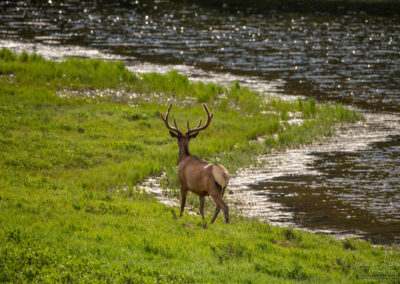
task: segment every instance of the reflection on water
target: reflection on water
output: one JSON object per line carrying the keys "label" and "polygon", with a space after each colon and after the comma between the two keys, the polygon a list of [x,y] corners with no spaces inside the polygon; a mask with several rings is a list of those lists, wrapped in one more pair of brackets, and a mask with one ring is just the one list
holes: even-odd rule
{"label": "reflection on water", "polygon": [[241,170],[230,182],[230,188],[234,193],[229,197],[240,213],[266,220],[274,224],[305,228],[317,232],[328,232],[339,236],[354,235],[364,236],[377,242],[389,242],[398,241],[400,234],[400,118],[396,115],[380,115],[365,112],[366,121],[339,128],[337,134],[324,143],[312,145],[302,149],[289,150],[284,153],[274,153],[261,157],[263,166]]}
{"label": "reflection on water", "polygon": [[255,75],[265,79],[285,79],[287,91],[294,93],[338,100],[380,110],[400,110],[400,16],[380,17],[357,13],[345,15],[319,14],[303,14],[276,12],[267,12],[263,14],[245,14],[239,11],[207,8],[168,1],[80,1],[76,0],[60,1],[0,1],[0,37],[8,39],[25,39],[50,44],[72,44],[96,47],[109,50],[115,53],[154,62],[195,65],[203,69],[221,70],[248,75]]}
{"label": "reflection on water", "polygon": [[[271,201],[282,203],[289,207],[294,213],[294,221],[307,228],[325,228],[341,230],[359,230],[376,241],[394,241],[396,236],[400,236],[400,205],[399,184],[400,160],[400,136],[394,136],[390,141],[374,143],[370,148],[362,151],[350,153],[338,152],[326,152],[312,154],[316,158],[313,165],[322,175],[310,175],[284,176],[260,183],[256,188],[260,189],[267,195]],[[390,168],[381,168],[386,159],[392,160],[396,159],[398,163],[392,163]]]}

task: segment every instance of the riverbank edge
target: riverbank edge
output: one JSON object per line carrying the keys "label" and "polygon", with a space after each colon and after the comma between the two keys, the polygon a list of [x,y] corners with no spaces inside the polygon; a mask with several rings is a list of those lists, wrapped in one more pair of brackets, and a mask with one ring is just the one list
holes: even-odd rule
{"label": "riverbank edge", "polygon": [[[230,226],[219,221],[215,226],[205,225],[198,216],[185,215],[182,219],[177,219],[175,211],[158,203],[135,188],[90,188],[88,184],[60,186],[56,181],[57,176],[28,175],[25,171],[13,171],[12,167],[21,165],[21,160],[12,158],[10,154],[21,154],[16,152],[6,152],[9,177],[5,181],[3,175],[0,181],[1,223],[4,229],[0,233],[0,280],[5,281],[18,281],[71,282],[89,280],[93,281],[154,282],[236,282],[264,280],[273,282],[356,280],[363,283],[364,267],[373,267],[375,262],[383,266],[386,259],[387,248],[375,248],[369,243],[355,240],[335,241],[331,238],[272,226],[235,215]],[[11,76],[8,86],[2,85],[1,93],[2,99],[9,99],[13,104],[2,104],[1,116],[10,118],[11,128],[1,137],[2,149],[16,144],[11,139],[20,125],[25,148],[17,148],[20,153],[41,146],[43,156],[52,141],[58,144],[62,142],[49,132],[50,122],[63,112],[63,106],[69,109],[64,121],[57,121],[57,133],[66,132],[68,137],[81,137],[87,133],[92,139],[101,139],[102,132],[91,131],[85,121],[92,123],[107,118],[100,126],[109,130],[116,128],[114,135],[134,126],[149,129],[161,123],[153,110],[144,108],[134,111],[106,99],[90,100],[75,98],[68,89],[63,92],[72,96],[59,98],[52,94],[53,90],[46,84],[46,70],[41,69],[33,85],[29,85],[26,77]],[[111,77],[109,84],[114,84],[112,73],[117,71],[117,85],[120,78],[130,81],[135,79],[125,72],[120,63],[112,64],[105,69],[102,61],[89,61],[89,66],[101,71],[102,76]],[[88,159],[70,160],[82,168],[74,172],[78,181],[95,170]],[[33,163],[22,165],[26,167],[38,167],[46,173],[52,166],[24,155],[17,156]],[[37,140],[29,140],[32,121],[41,121],[35,137],[49,139],[42,143]],[[154,142],[168,145],[165,150],[173,149],[173,155],[167,157],[170,164],[176,154],[176,145],[162,138]],[[39,56],[19,55],[19,60],[33,64],[43,62]],[[316,103],[301,101],[309,116],[315,111]],[[132,151],[140,150],[140,145],[123,143],[114,145]],[[88,72],[82,72],[82,78],[98,84],[96,75],[87,77]],[[187,116],[193,112],[178,106],[178,111]],[[118,174],[118,169],[108,168],[103,174]],[[288,111],[283,109],[278,116],[283,119],[288,117]],[[79,66],[87,67],[84,61],[74,61]],[[133,164],[129,163],[123,170],[129,170]],[[64,78],[70,75],[60,72],[60,77]],[[198,114],[202,111],[200,107],[193,110]],[[45,82],[44,86],[34,85],[41,81]],[[117,115],[117,124],[111,119]],[[363,263],[363,270],[358,267],[359,263]],[[102,175],[96,175],[96,179],[102,179]],[[391,259],[398,260],[396,253]],[[20,93],[20,88],[29,93]],[[24,69],[17,65],[20,72]]]}

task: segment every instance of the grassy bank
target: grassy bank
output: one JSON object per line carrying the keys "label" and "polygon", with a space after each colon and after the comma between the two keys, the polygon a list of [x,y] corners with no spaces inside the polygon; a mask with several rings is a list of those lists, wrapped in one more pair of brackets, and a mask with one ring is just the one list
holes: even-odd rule
{"label": "grassy bank", "polygon": [[[194,83],[176,72],[163,75],[153,73],[140,76],[128,72],[123,63],[73,59],[58,62],[46,61],[40,55],[15,54],[3,48],[0,56],[0,281],[46,281],[163,282],[244,282],[300,280],[311,281],[363,281],[386,263],[399,264],[399,253],[386,254],[387,248],[374,248],[365,242],[350,240],[340,242],[327,237],[276,227],[235,216],[229,226],[220,221],[204,230],[199,216],[186,215],[181,219],[176,218],[176,209],[163,206],[137,188],[137,183],[149,176],[166,172],[164,183],[174,190],[178,185],[176,174],[177,147],[159,117],[159,111],[166,111],[168,100],[175,103],[171,114],[183,126],[187,118],[196,123],[204,114],[200,102],[206,102],[214,114],[212,126],[191,143],[192,153],[211,161],[219,161],[232,172],[253,162],[256,155],[273,150],[299,146],[332,134],[335,125],[362,119],[358,114],[339,105],[316,104],[314,100],[291,102],[269,99],[236,83],[228,88],[214,84]],[[304,123],[294,124],[289,121],[293,117],[303,119]],[[399,270],[391,269],[391,276]]]}

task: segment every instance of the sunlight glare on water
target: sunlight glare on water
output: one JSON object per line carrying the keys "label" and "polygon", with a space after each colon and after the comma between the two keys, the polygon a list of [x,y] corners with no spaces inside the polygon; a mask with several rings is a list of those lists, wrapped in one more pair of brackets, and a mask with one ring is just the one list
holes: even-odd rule
{"label": "sunlight glare on water", "polygon": [[231,9],[220,9],[170,1],[97,1],[59,0],[40,1],[23,0],[19,1],[0,1],[0,46],[17,51],[39,52],[49,59],[59,60],[71,56],[123,61],[132,72],[169,72],[172,68],[194,80],[210,81],[228,85],[237,80],[240,84],[267,94],[287,99],[310,96],[322,100],[342,102],[362,109],[367,118],[365,122],[339,129],[339,134],[327,143],[261,157],[262,167],[240,170],[231,182],[232,194],[229,199],[241,213],[274,223],[324,231],[350,232],[380,241],[392,241],[400,236],[400,168],[399,164],[400,106],[400,16],[385,17],[353,12],[339,14],[319,13],[290,13],[278,11],[250,12]]}

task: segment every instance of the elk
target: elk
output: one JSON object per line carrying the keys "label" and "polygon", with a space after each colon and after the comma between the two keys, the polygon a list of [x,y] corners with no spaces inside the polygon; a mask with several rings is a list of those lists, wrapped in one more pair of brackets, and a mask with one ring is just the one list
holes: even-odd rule
{"label": "elk", "polygon": [[207,121],[203,127],[201,118],[197,128],[191,129],[187,120],[187,132],[184,134],[178,127],[174,118],[174,127],[169,124],[168,119],[172,105],[171,103],[164,117],[161,112],[160,115],[170,133],[171,137],[176,138],[179,149],[178,172],[178,177],[180,182],[181,198],[181,206],[180,217],[182,217],[186,201],[187,192],[190,191],[199,196],[200,206],[199,210],[204,222],[204,204],[206,196],[211,196],[217,206],[211,222],[213,224],[222,208],[226,223],[229,223],[229,210],[227,204],[223,201],[223,196],[229,180],[229,172],[221,165],[206,162],[190,154],[189,149],[189,144],[190,140],[196,138],[200,131],[205,130],[209,125],[213,117],[213,113],[210,113],[205,103],[202,105],[207,115]]}

